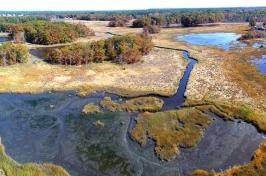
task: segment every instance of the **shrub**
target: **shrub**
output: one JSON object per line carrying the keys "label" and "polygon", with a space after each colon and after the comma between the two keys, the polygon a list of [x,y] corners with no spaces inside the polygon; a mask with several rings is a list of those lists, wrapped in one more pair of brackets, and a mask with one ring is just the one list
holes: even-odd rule
{"label": "shrub", "polygon": [[0,65],[3,66],[10,65],[18,63],[24,63],[28,62],[28,59],[29,55],[27,47],[21,44],[16,44],[12,43],[8,42],[10,43],[5,43],[0,46]]}
{"label": "shrub", "polygon": [[127,20],[117,19],[116,20],[110,21],[108,25],[108,27],[125,27],[127,22],[129,22]]}
{"label": "shrub", "polygon": [[90,43],[84,44],[75,44],[67,46],[60,48],[54,48],[46,50],[47,62],[56,64],[75,65],[86,64],[92,62],[113,61],[113,62],[130,64],[135,63],[139,61],[142,55],[148,54],[151,49],[152,49],[153,45],[151,38],[147,36],[139,35],[128,35],[126,36],[115,36],[106,40],[94,41]]}
{"label": "shrub", "polygon": [[150,25],[143,27],[146,28],[146,29],[150,35],[151,34],[159,33],[161,29],[160,30],[160,26],[156,25]]}
{"label": "shrub", "polygon": [[132,26],[132,27],[137,28],[143,28],[146,24],[144,20],[142,19],[137,19],[133,21]]}
{"label": "shrub", "polygon": [[255,27],[256,25],[256,20],[253,18],[252,17],[249,21],[249,26],[251,27]]}
{"label": "shrub", "polygon": [[248,33],[242,35],[238,40],[246,40],[250,39],[263,38],[265,37],[265,35],[263,31],[253,30],[249,31],[248,32]]}

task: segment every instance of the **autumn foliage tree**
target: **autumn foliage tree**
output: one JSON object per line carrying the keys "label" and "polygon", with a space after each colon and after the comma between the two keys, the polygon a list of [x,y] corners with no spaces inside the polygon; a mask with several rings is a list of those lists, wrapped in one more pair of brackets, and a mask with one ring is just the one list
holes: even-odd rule
{"label": "autumn foliage tree", "polygon": [[38,21],[36,22],[21,24],[14,24],[9,26],[9,31],[12,37],[16,36],[16,34],[23,32],[25,33],[25,40],[30,43],[46,45],[54,44],[71,42],[75,40],[79,37],[84,37],[94,35],[94,32],[90,29],[84,25],[80,24],[71,24],[60,22]]}
{"label": "autumn foliage tree", "polygon": [[45,60],[50,63],[68,65],[76,65],[87,64],[91,62],[97,62],[110,61],[118,63],[125,63],[130,64],[135,63],[139,61],[143,55],[148,54],[151,49],[152,49],[153,45],[151,38],[147,36],[141,35],[128,35],[126,36],[115,36],[111,38],[105,40],[95,41],[89,43],[83,44],[85,43],[76,44],[60,48],[52,49],[48,49],[46,52],[47,59]]}
{"label": "autumn foliage tree", "polygon": [[28,62],[29,54],[27,47],[25,45],[8,42],[9,43],[5,43],[1,45],[0,46],[0,65],[3,66],[12,65],[18,63],[24,63]]}

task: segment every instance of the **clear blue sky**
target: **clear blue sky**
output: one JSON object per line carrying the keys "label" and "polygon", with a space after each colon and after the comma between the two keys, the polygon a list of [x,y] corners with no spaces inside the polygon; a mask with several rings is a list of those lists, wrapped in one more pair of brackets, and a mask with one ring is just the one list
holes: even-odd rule
{"label": "clear blue sky", "polygon": [[2,2],[0,8],[0,10],[109,10],[132,9],[137,9],[158,8],[189,8],[212,7],[240,7],[261,6],[266,6],[266,0],[1,0]]}

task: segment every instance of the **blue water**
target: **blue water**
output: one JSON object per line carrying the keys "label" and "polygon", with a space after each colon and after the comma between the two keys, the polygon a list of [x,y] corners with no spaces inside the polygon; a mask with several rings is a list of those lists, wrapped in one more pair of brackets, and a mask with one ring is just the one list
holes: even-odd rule
{"label": "blue water", "polygon": [[196,34],[194,33],[185,35],[181,35],[177,36],[177,40],[184,41],[194,45],[199,45],[212,46],[224,49],[225,50],[229,50],[233,48],[241,48],[247,46],[245,43],[237,41],[237,40],[241,35],[234,33],[226,33],[220,32],[222,33],[200,33]]}
{"label": "blue water", "polygon": [[263,42],[255,42],[253,45],[254,48],[266,47],[266,40]]}
{"label": "blue water", "polygon": [[0,36],[0,43],[4,43],[4,42],[8,41],[8,37]]}
{"label": "blue water", "polygon": [[252,60],[252,63],[255,64],[260,73],[263,73],[261,74],[266,75],[266,55],[263,55],[260,59],[258,58]]}

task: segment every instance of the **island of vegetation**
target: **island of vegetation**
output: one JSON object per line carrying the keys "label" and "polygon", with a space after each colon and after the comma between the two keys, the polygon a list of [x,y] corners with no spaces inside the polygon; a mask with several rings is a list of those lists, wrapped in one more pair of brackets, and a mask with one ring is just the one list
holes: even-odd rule
{"label": "island of vegetation", "polygon": [[155,148],[156,155],[162,160],[169,160],[174,159],[179,152],[179,147],[183,147],[188,148],[195,146],[199,142],[203,135],[203,130],[207,128],[211,124],[212,120],[205,114],[198,110],[194,108],[189,108],[180,110],[152,113],[145,112],[139,115],[137,119],[137,123],[135,127],[131,130],[131,137],[143,146],[147,143],[148,137],[154,140],[156,145]]}
{"label": "island of vegetation", "polygon": [[100,113],[101,111],[100,107],[98,106],[94,103],[90,103],[86,105],[83,107],[83,108],[82,112],[86,114]]}
{"label": "island of vegetation", "polygon": [[198,101],[194,100],[187,100],[185,104],[184,103],[184,107],[194,107],[198,109],[203,112],[211,112],[226,120],[240,119],[252,124],[257,127],[260,131],[266,132],[266,120],[263,113],[260,113],[259,111],[244,104],[240,104],[234,103],[236,104],[231,104],[227,102],[223,102],[206,100]]}
{"label": "island of vegetation", "polygon": [[164,104],[163,100],[160,99],[155,97],[145,97],[133,98],[128,100],[124,102],[119,102],[111,101],[113,100],[109,97],[105,97],[101,102],[101,106],[106,109],[112,112],[131,111],[148,111],[152,112],[161,110]]}
{"label": "island of vegetation", "polygon": [[70,176],[62,167],[51,164],[36,164],[34,163],[20,164],[11,159],[5,152],[5,149],[3,145],[1,143],[0,145],[0,175],[7,176],[35,176],[33,175],[40,176],[52,176],[50,175],[57,176]]}

